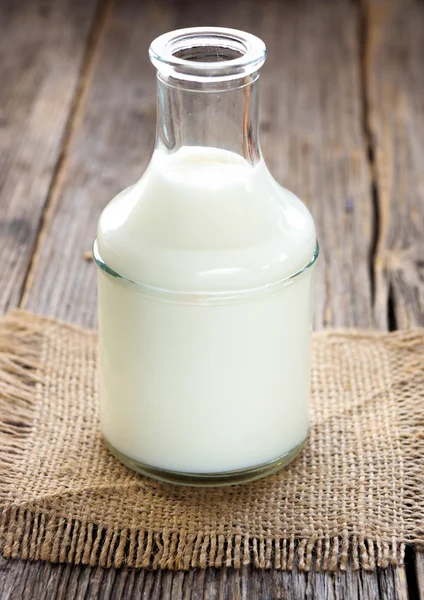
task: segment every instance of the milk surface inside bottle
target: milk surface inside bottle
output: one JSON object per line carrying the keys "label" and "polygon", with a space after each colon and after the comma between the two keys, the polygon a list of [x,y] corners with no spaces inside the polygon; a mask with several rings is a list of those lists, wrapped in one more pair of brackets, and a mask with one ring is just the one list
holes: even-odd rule
{"label": "milk surface inside bottle", "polygon": [[307,436],[310,375],[310,339],[313,268],[318,254],[313,218],[299,199],[274,181],[261,155],[257,131],[259,70],[265,59],[265,47],[258,38],[236,30],[195,28],[166,34],[152,43],[150,54],[157,71],[158,121],[156,146],[150,164],[140,180],[114,198],[101,214],[93,253],[98,264],[101,428],[106,441],[118,458],[137,471],[162,480],[195,485],[217,485],[240,482],[263,476],[287,464],[300,450]]}

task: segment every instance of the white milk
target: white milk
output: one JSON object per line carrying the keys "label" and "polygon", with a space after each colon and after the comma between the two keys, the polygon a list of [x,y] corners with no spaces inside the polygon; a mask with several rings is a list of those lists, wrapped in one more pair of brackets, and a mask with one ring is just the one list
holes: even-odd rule
{"label": "white milk", "polygon": [[253,168],[235,153],[211,148],[183,147],[173,155],[156,154],[140,182],[118,195],[105,209],[98,224],[98,249],[103,262],[122,276],[145,286],[132,285],[99,271],[99,323],[101,362],[101,419],[104,436],[115,449],[133,460],[162,469],[192,473],[215,473],[251,467],[279,458],[301,444],[307,435],[308,421],[310,316],[313,267],[286,283],[275,284],[304,268],[314,256],[316,241],[313,219],[298,198],[275,183],[262,160]]}

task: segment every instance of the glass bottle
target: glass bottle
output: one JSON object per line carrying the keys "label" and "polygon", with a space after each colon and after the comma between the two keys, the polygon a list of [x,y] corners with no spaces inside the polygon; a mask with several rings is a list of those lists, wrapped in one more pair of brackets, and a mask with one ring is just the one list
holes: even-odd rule
{"label": "glass bottle", "polygon": [[101,428],[108,447],[123,463],[141,473],[163,481],[192,485],[223,485],[252,480],[276,471],[295,458],[307,438],[310,377],[310,342],[313,274],[318,252],[313,218],[298,198],[275,182],[261,155],[258,134],[259,71],[267,56],[264,43],[255,36],[240,31],[221,28],[192,28],[167,33],[151,43],[150,58],[157,70],[157,140],[151,162],[139,181],[116,196],[102,212],[93,252],[98,266]]}

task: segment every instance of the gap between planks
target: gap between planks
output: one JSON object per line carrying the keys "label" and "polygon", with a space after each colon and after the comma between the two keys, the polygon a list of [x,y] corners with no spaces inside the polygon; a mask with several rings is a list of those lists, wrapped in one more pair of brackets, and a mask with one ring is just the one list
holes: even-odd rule
{"label": "gap between planks", "polygon": [[369,120],[369,112],[368,83],[370,75],[369,52],[369,26],[370,28],[368,5],[367,0],[359,0],[358,34],[359,40],[359,49],[360,53],[359,60],[362,102],[362,123],[366,157],[367,157],[370,174],[370,196],[372,203],[372,236],[370,241],[369,258],[369,272],[371,291],[371,302],[373,307],[375,302],[375,261],[377,254],[378,241],[380,233],[379,228],[379,216],[378,189],[376,176],[375,159],[375,144],[373,138]]}
{"label": "gap between planks", "polygon": [[[360,59],[363,118],[363,129],[371,178],[370,185],[370,192],[373,210],[373,226],[369,260],[371,288],[371,298],[374,311],[377,299],[376,282],[376,274],[377,262],[380,258],[383,241],[383,231],[387,224],[388,216],[382,208],[377,174],[376,153],[377,149],[370,120],[370,83],[372,75],[372,46],[375,42],[372,31],[374,14],[373,0],[359,0],[359,45],[361,53]],[[404,566],[395,571],[397,591],[402,594],[402,598],[417,598],[424,600],[424,552],[408,547],[406,553]],[[386,306],[385,325],[391,331],[398,328],[394,305],[393,287],[390,282]],[[384,327],[384,323],[379,323],[380,327]]]}

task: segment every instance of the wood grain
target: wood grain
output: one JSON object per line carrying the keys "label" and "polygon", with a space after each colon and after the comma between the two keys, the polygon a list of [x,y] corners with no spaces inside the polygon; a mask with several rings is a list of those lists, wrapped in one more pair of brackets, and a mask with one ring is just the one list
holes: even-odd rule
{"label": "wood grain", "polygon": [[2,262],[0,273],[0,312],[18,303],[40,224],[43,208],[48,196],[54,173],[61,156],[61,145],[65,141],[70,117],[96,6],[95,0],[38,0],[31,2],[9,0],[0,3],[0,81],[0,210],[0,254]]}
{"label": "wood grain", "polygon": [[369,121],[373,152],[378,214],[378,240],[375,267],[376,287],[375,320],[383,328],[389,327],[389,316],[386,308],[389,302],[393,313],[391,326],[403,327],[423,324],[424,306],[424,97],[424,3],[413,0],[398,2],[390,1],[386,2],[370,1],[366,3],[369,36],[366,60]]}
{"label": "wood grain", "polygon": [[417,592],[417,596],[419,600],[424,600],[424,550],[421,549],[421,551],[416,551],[415,562],[416,573],[415,573]]}
{"label": "wood grain", "polygon": [[155,131],[156,98],[154,69],[147,60],[150,39],[177,24],[174,8],[172,4],[167,8],[154,1],[139,3],[124,1],[118,3],[106,22],[95,59],[91,84],[80,110],[81,122],[71,139],[67,161],[61,176],[63,183],[58,203],[52,208],[52,216],[43,233],[43,243],[33,266],[22,304],[28,308],[87,325],[96,325],[96,273],[94,263],[83,260],[85,252],[90,249],[96,234],[97,220],[102,209],[117,192],[137,179],[146,167],[153,148]]}
{"label": "wood grain", "polygon": [[[365,59],[368,118],[378,218],[378,236],[375,261],[375,320],[380,328],[399,328],[424,325],[424,103],[423,99],[424,79],[424,4],[413,0],[381,2],[368,0],[364,3],[367,32]],[[424,599],[424,552],[416,552],[416,575],[412,589]]]}
{"label": "wood grain", "polygon": [[[259,9],[253,0],[227,6],[213,5],[214,20],[250,30],[264,38],[269,48],[269,59],[262,76],[262,140],[265,156],[276,177],[305,200],[316,216],[321,252],[317,280],[315,325],[372,325],[369,261],[372,232],[372,208],[369,174],[362,128],[358,35],[359,9],[347,0],[330,6],[327,2],[280,3],[268,0]],[[99,213],[113,195],[140,175],[148,160],[153,146],[155,104],[154,73],[147,60],[148,42],[158,33],[181,24],[208,23],[211,16],[194,2],[178,13],[174,5],[161,6],[158,2],[137,3],[126,1],[116,6],[103,37],[95,72],[82,114],[82,121],[71,142],[61,196],[43,239],[43,245],[33,265],[31,280],[23,304],[28,308],[87,325],[96,324],[95,266],[80,259],[93,242]]]}
{"label": "wood grain", "polygon": [[298,195],[310,207],[315,219],[321,251],[316,280],[314,328],[329,326],[372,326],[369,256],[373,240],[373,209],[365,140],[363,133],[359,36],[360,20],[359,7],[353,3],[303,2],[298,3],[279,3],[272,8],[263,5],[264,23],[253,28],[259,35],[264,34],[269,50],[269,57],[262,80],[262,142],[264,153],[271,170],[279,181]]}
{"label": "wood grain", "polygon": [[[384,119],[371,86],[384,85],[383,75],[374,73],[375,65],[391,67],[386,57],[389,50],[377,43],[395,44],[386,31],[391,19],[382,20],[373,3],[358,4],[343,0],[337,3],[307,0],[285,3],[275,0],[216,3],[150,1],[139,3],[123,0],[113,7],[106,1],[98,14],[99,29],[91,46],[78,104],[71,113],[65,152],[61,156],[59,146],[51,149],[58,169],[49,171],[50,190],[43,223],[22,299],[24,307],[85,325],[96,324],[95,266],[83,258],[95,235],[95,224],[102,208],[118,190],[134,181],[146,165],[153,145],[155,104],[154,73],[147,61],[147,44],[156,34],[175,27],[215,23],[248,29],[264,38],[269,48],[269,59],[262,75],[261,139],[267,162],[278,180],[301,196],[308,204],[316,217],[321,245],[321,257],[317,281],[315,326],[388,326],[390,287],[395,291],[395,283],[379,265],[391,238],[387,234],[393,202],[381,204],[380,187],[385,163],[380,161],[377,128],[391,129],[390,112],[386,106]],[[251,568],[177,572],[130,571],[0,560],[0,598],[81,598],[209,599],[314,598],[407,599],[406,570],[390,568],[373,572],[317,573],[266,571]],[[421,301],[412,285],[414,302],[405,303],[405,322],[415,322]],[[11,283],[8,299],[18,298],[25,275]],[[377,301],[373,307],[373,248],[378,235],[375,287]],[[37,230],[42,203],[37,211],[27,212],[31,227]],[[405,152],[417,151],[418,138],[403,140]],[[404,282],[392,296],[393,309],[401,323],[397,302]],[[39,154],[37,170],[46,169],[46,156]],[[408,165],[404,159],[396,163],[402,178]],[[378,196],[372,197],[371,169]],[[412,103],[417,101],[414,91],[405,92]],[[417,9],[408,6],[409,14],[418,17]],[[416,570],[418,575],[424,564],[417,559]],[[7,222],[3,227],[8,233],[13,225]],[[396,156],[397,146],[393,143],[390,151]],[[11,263],[10,255],[5,253],[7,266]],[[419,53],[415,45],[408,52]],[[361,73],[361,53],[365,58]],[[76,51],[73,61],[81,60]],[[378,64],[370,58],[380,56]],[[411,84],[405,77],[401,85]],[[368,145],[372,151],[368,162]]]}
{"label": "wood grain", "polygon": [[380,572],[384,575],[377,580],[372,573],[350,571],[344,574],[304,573],[259,570],[252,567],[244,567],[240,570],[230,569],[220,569],[192,570],[188,572],[152,571],[137,571],[94,568],[38,562],[32,563],[15,560],[7,561],[0,557],[0,565],[3,575],[0,579],[0,597],[4,600],[82,600],[97,598],[104,600],[118,600],[130,598],[142,598],[146,600],[260,600],[264,599],[281,600],[302,600],[306,598],[313,600],[408,600],[406,584],[398,584],[399,573],[392,569]]}

